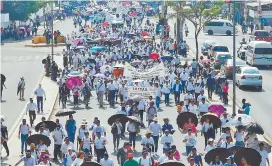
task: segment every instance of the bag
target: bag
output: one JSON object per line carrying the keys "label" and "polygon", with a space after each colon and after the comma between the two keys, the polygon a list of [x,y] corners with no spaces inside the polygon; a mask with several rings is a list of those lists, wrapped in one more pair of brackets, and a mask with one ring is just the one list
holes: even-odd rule
{"label": "bag", "polygon": [[113,134],[117,134],[118,132],[117,125],[115,123],[111,129],[111,133]]}

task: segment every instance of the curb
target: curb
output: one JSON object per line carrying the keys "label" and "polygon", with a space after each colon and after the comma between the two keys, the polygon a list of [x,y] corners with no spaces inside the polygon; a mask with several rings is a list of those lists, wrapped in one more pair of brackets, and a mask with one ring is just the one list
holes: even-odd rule
{"label": "curb", "polygon": [[[50,44],[41,45],[37,44],[26,44],[25,47],[37,48],[38,47],[52,47],[52,45]],[[67,45],[64,43],[62,43],[60,44],[55,45],[54,43],[53,47],[61,47]]]}

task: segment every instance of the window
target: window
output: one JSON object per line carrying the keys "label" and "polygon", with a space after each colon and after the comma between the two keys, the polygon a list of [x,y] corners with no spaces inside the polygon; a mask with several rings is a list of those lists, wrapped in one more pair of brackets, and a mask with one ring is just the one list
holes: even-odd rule
{"label": "window", "polygon": [[219,52],[229,52],[228,48],[223,46],[216,46],[215,48],[214,46],[214,51]]}
{"label": "window", "polygon": [[257,31],[257,33],[256,31],[254,35],[257,36],[265,36],[263,37],[269,36],[269,33],[264,31]]}
{"label": "window", "polygon": [[231,55],[218,55],[217,59],[218,58],[220,60],[232,59]]}
{"label": "window", "polygon": [[272,48],[255,48],[255,54],[271,54],[272,56]]}
{"label": "window", "polygon": [[243,69],[243,74],[259,74],[259,71],[256,69],[245,69],[244,71]]}
{"label": "window", "polygon": [[232,27],[233,27],[233,25],[229,23],[226,23],[227,26]]}
{"label": "window", "polygon": [[205,25],[207,26],[223,26],[224,24],[224,22],[210,22]]}

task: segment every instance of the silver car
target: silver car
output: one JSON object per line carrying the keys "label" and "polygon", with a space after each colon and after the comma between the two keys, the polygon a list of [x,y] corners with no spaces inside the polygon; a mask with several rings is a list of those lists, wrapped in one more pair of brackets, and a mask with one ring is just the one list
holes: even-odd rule
{"label": "silver car", "polygon": [[236,77],[236,83],[239,88],[241,88],[243,86],[251,86],[259,88],[261,90],[262,90],[262,86],[263,80],[262,76],[259,71],[258,68],[254,67],[242,67],[238,69],[237,68]]}

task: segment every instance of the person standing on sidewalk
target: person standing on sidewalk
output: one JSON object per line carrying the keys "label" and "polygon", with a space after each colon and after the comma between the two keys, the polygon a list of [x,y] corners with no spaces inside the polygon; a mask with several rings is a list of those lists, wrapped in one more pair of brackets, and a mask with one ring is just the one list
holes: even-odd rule
{"label": "person standing on sidewalk", "polygon": [[18,85],[17,96],[19,92],[20,97],[19,100],[25,100],[24,97],[25,83],[24,77],[21,77],[19,82]]}
{"label": "person standing on sidewalk", "polygon": [[46,99],[46,95],[44,89],[43,89],[41,84],[39,84],[39,86],[34,92],[35,96],[36,94],[37,100],[38,113],[42,112],[43,114],[43,96],[45,101]]}
{"label": "person standing on sidewalk", "polygon": [[9,156],[9,149],[7,144],[8,136],[8,132],[7,128],[2,122],[1,120],[1,143],[5,149],[7,156]]}
{"label": "person standing on sidewalk", "polygon": [[31,135],[31,131],[28,124],[26,124],[26,119],[24,119],[23,118],[22,123],[19,127],[18,138],[21,139],[21,153],[22,155],[25,149],[25,151],[27,150],[27,146],[26,141],[29,135]]}
{"label": "person standing on sidewalk", "polygon": [[150,124],[149,128],[152,133],[152,137],[154,141],[154,144],[155,148],[154,146],[155,155],[157,154],[158,148],[159,136],[161,135],[162,129],[161,125],[159,124],[158,123],[158,118],[156,117],[152,120],[154,121]]}
{"label": "person standing on sidewalk", "polygon": [[65,136],[64,132],[60,125],[61,124],[57,124],[56,129],[54,130],[52,135],[54,139],[54,156],[53,160],[55,161],[57,160],[57,156],[59,156],[59,158],[62,158],[61,150],[62,140]]}
{"label": "person standing on sidewalk", "polygon": [[32,98],[30,98],[30,102],[27,106],[26,111],[26,115],[28,110],[30,122],[30,126],[32,126],[33,125],[36,118],[36,113],[37,107],[36,103],[34,103]]}

